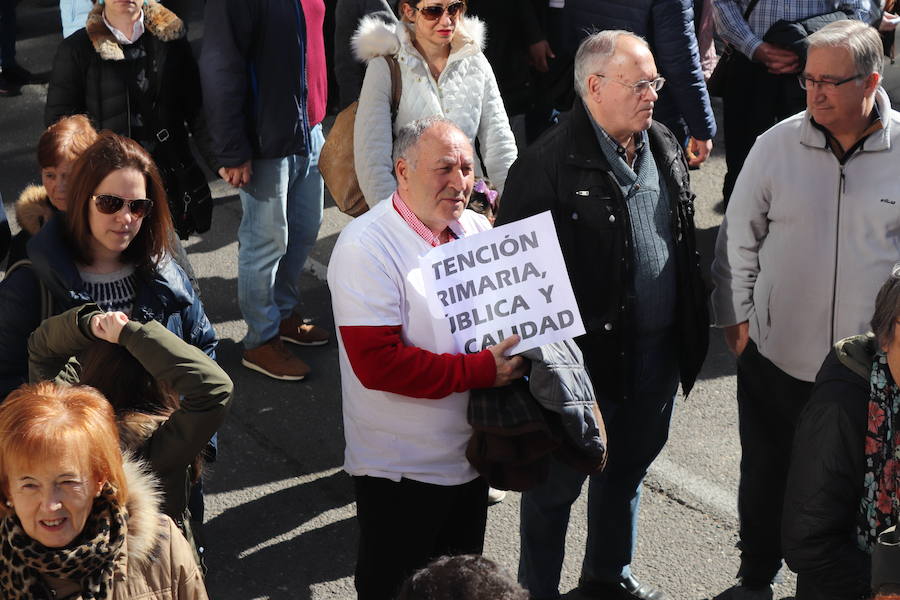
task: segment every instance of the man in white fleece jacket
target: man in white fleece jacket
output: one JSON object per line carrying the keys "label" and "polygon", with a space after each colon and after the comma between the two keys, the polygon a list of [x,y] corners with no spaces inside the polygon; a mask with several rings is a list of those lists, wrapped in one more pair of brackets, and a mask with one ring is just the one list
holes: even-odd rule
{"label": "man in white fleece jacket", "polygon": [[712,296],[716,326],[724,328],[728,347],[737,357],[737,394],[742,455],[738,503],[740,516],[741,584],[733,589],[733,598],[772,598],[771,583],[781,566],[781,529],[783,496],[795,423],[811,392],[816,373],[835,341],[866,330],[876,291],[900,255],[900,190],[896,178],[900,155],[900,114],[891,109],[887,94],[880,88],[883,52],[877,31],[860,22],[847,20],[833,23],[809,37],[808,60],[798,79],[806,90],[807,110],[776,125],[758,138],[738,179],[719,234],[712,272],[715,289]]}

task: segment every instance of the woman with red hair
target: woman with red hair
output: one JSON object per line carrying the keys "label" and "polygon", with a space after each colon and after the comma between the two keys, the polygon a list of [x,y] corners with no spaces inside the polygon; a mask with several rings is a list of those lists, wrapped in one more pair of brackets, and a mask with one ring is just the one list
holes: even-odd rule
{"label": "woman with red hair", "polygon": [[[85,115],[74,115],[59,120],[44,131],[38,142],[37,157],[41,172],[41,185],[29,185],[21,193],[15,205],[15,214],[20,230],[12,239],[9,251],[8,265],[12,265],[21,260],[27,258],[26,244],[55,214],[66,210],[66,183],[72,167],[77,157],[96,141],[98,134]],[[4,257],[0,253],[0,261]]]}
{"label": "woman with red hair", "polygon": [[152,479],[138,464],[122,458],[112,407],[93,387],[63,387],[49,382],[19,387],[0,406],[0,543],[4,550],[0,555],[0,595],[7,600],[65,598],[125,600],[130,598],[207,599],[205,586],[188,544],[170,519],[159,512],[159,498]]}

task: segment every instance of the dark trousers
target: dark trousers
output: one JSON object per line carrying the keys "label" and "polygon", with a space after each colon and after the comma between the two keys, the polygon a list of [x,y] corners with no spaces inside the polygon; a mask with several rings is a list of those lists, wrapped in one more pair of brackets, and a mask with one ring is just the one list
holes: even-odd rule
{"label": "dark trousers", "polygon": [[794,431],[800,414],[811,394],[813,383],[796,379],[787,374],[762,355],[751,340],[737,361],[737,397],[739,413],[739,429],[742,452],[738,498],[740,529],[741,568],[738,574],[748,586],[760,586],[772,582],[781,567],[782,556],[781,543],[782,511]]}
{"label": "dark trousers", "polygon": [[462,554],[482,554],[487,512],[487,484],[481,477],[459,486],[441,486],[406,479],[396,482],[380,477],[358,476],[353,478],[357,504],[357,516],[360,532],[355,584],[359,600],[392,600],[404,580],[415,571],[439,556]]}
{"label": "dark trousers", "polygon": [[17,0],[0,0],[0,67],[11,67],[16,64],[15,55],[16,29],[17,25],[16,18],[16,8]]}
{"label": "dark trousers", "polygon": [[805,95],[795,75],[771,75],[763,64],[752,62],[737,51],[728,66],[725,79],[724,106],[724,132],[727,170],[724,181],[723,190],[724,201],[727,207],[734,186],[745,160],[757,137],[778,122],[805,109]]}
{"label": "dark trousers", "polygon": [[[637,538],[639,510],[643,479],[649,467],[666,443],[679,379],[678,351],[672,333],[638,339],[630,359],[630,390],[625,398],[614,398],[598,393],[598,402],[605,423],[610,454],[604,472],[589,477],[587,519],[587,537],[580,582],[586,589],[597,583],[617,582],[631,576],[631,561]],[[521,507],[519,581],[536,598],[552,598],[557,596],[571,506],[579,496],[587,476],[558,461],[553,461],[547,481],[522,494]],[[596,382],[604,373],[602,366],[593,370]],[[586,365],[598,365],[586,351]]]}
{"label": "dark trousers", "polygon": [[536,73],[534,105],[525,115],[526,140],[529,145],[555,123],[559,112],[564,112],[571,108],[575,95],[572,82],[574,71],[574,54],[567,51],[567,47],[571,42],[565,39],[566,27],[562,8],[546,8],[545,28],[548,42],[556,54],[556,58],[549,60],[549,71],[545,73]]}

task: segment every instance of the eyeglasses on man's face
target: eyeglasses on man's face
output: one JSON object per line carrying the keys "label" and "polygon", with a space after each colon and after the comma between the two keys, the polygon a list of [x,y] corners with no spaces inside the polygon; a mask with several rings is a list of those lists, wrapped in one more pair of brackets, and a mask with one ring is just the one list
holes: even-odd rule
{"label": "eyeglasses on man's face", "polygon": [[413,10],[419,11],[426,20],[433,21],[440,19],[445,12],[452,18],[464,11],[466,7],[466,3],[461,1],[457,1],[449,4],[446,8],[440,4],[431,5],[427,5],[423,7],[413,7]]}
{"label": "eyeglasses on man's face", "polygon": [[817,80],[805,74],[800,74],[797,76],[800,86],[805,90],[817,87],[821,90],[826,91],[833,91],[838,87],[852,81],[866,77],[862,74],[856,74],[847,78],[835,81],[833,80]]}
{"label": "eyeglasses on man's face", "polygon": [[604,74],[599,73],[595,73],[596,76],[607,79],[622,86],[631,88],[634,94],[641,96],[645,94],[648,90],[652,89],[657,92],[662,89],[666,81],[664,77],[657,77],[652,80],[641,80],[630,84],[619,81],[615,79],[606,77]]}

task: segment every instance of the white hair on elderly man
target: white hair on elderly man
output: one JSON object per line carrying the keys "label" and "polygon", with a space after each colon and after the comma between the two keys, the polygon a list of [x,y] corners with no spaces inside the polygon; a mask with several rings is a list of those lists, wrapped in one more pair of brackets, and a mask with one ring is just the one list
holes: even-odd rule
{"label": "white hair on elderly man", "polygon": [[611,57],[614,55],[617,43],[620,37],[625,36],[639,41],[649,48],[645,39],[627,30],[604,30],[590,35],[582,41],[575,56],[574,69],[575,89],[581,98],[585,98],[588,93],[586,81],[589,76],[603,70]]}
{"label": "white hair on elderly man", "polygon": [[877,31],[865,23],[856,20],[846,19],[831,23],[809,36],[807,53],[819,47],[844,47],[851,53],[859,75],[866,76],[872,73],[882,74],[884,58],[884,51],[881,39]]}

